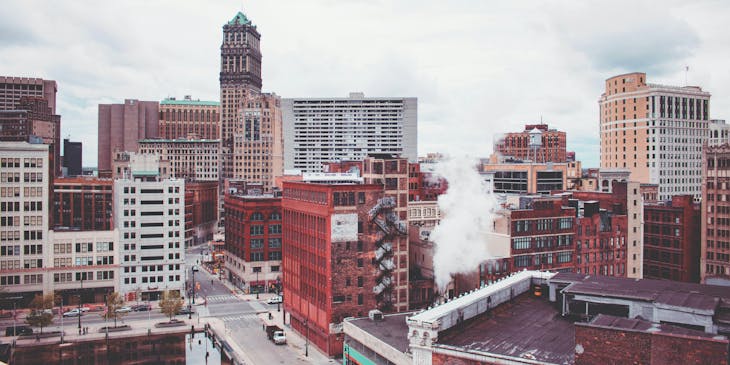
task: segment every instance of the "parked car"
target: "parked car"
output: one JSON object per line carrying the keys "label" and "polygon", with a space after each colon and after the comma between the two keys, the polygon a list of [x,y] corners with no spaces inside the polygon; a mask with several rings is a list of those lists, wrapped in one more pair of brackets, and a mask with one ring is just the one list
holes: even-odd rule
{"label": "parked car", "polygon": [[147,304],[137,304],[139,305],[134,305],[132,306],[132,310],[136,312],[143,311],[150,311],[151,309],[151,305]]}
{"label": "parked car", "polygon": [[192,314],[194,313],[194,309],[193,309],[189,306],[188,306],[180,309],[177,313],[178,315],[185,314]]}
{"label": "parked car", "polygon": [[78,309],[79,308],[75,308],[63,313],[63,317],[72,317],[81,316],[83,313],[84,312]]}
{"label": "parked car", "polygon": [[83,306],[85,307],[81,307],[81,311],[83,312],[87,312],[91,309],[89,307]]}
{"label": "parked car", "polygon": [[283,302],[283,298],[280,296],[276,296],[269,298],[267,301],[268,304],[274,304],[281,303]]}
{"label": "parked car", "polygon": [[122,307],[117,309],[115,312],[120,313],[127,313],[132,312],[132,308],[128,306],[124,306]]}
{"label": "parked car", "polygon": [[6,327],[5,334],[6,336],[10,336],[17,335],[15,336],[24,335],[30,335],[33,333],[33,329],[31,327],[22,325],[18,325],[14,327],[16,328],[10,327]]}
{"label": "parked car", "polygon": [[273,334],[272,338],[273,342],[277,345],[284,344],[286,344],[286,337],[284,331],[275,331]]}

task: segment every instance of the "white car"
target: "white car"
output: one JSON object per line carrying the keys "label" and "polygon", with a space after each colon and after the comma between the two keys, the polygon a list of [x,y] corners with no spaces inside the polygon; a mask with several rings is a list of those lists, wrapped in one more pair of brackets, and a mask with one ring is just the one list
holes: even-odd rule
{"label": "white car", "polygon": [[63,316],[66,317],[74,317],[82,315],[83,312],[77,308],[75,308],[71,310],[63,313]]}
{"label": "white car", "polygon": [[115,312],[120,313],[128,313],[132,312],[132,308],[128,306],[123,306],[115,311]]}
{"label": "white car", "polygon": [[275,296],[268,299],[267,304],[274,304],[281,303],[283,302],[283,298],[280,296]]}
{"label": "white car", "polygon": [[278,345],[282,344],[286,344],[286,337],[284,332],[282,331],[275,331],[273,334],[272,339],[274,343]]}

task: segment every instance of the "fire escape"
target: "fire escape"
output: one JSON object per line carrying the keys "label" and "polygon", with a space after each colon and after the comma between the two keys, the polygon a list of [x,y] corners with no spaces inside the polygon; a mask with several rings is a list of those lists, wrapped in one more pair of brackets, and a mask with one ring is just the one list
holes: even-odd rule
{"label": "fire escape", "polygon": [[394,283],[392,273],[396,268],[393,255],[393,243],[398,235],[404,236],[407,235],[407,225],[399,219],[394,209],[397,205],[394,197],[385,197],[378,200],[378,202],[369,212],[369,218],[378,228],[375,244],[375,264],[377,272],[375,281],[376,285],[372,288],[378,302],[377,306],[381,310],[390,310],[392,305],[392,294]]}

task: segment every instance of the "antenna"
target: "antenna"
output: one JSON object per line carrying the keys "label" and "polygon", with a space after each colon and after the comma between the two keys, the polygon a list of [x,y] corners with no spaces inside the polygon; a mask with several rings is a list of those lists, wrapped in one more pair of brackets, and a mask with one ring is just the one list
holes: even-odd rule
{"label": "antenna", "polygon": [[685,86],[689,85],[687,80],[689,67],[687,64],[685,67]]}

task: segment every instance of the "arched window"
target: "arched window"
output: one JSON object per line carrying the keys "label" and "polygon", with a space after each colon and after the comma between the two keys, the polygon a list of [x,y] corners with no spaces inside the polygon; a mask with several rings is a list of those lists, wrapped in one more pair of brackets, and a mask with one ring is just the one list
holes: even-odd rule
{"label": "arched window", "polygon": [[250,220],[255,221],[262,221],[263,219],[263,214],[259,212],[256,212],[251,215]]}

